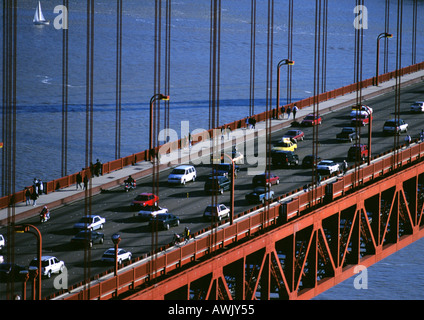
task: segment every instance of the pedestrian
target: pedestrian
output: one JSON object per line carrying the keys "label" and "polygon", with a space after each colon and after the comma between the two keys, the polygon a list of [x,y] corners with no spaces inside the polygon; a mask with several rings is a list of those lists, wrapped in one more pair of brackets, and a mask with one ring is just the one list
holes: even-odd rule
{"label": "pedestrian", "polygon": [[36,203],[37,198],[39,197],[36,191],[34,190],[32,194],[31,195],[31,200],[33,200],[33,206],[34,206],[38,205]]}
{"label": "pedestrian", "polygon": [[252,117],[250,120],[250,122],[252,126],[253,129],[255,129],[256,121],[256,119]]}
{"label": "pedestrian", "polygon": [[288,107],[286,113],[287,111],[288,120],[290,117],[291,109],[292,108]]}
{"label": "pedestrian", "polygon": [[249,126],[249,117],[246,117],[245,122],[246,127],[248,130]]}
{"label": "pedestrian", "polygon": [[407,146],[409,146],[411,142],[411,138],[410,135],[407,135],[405,138],[405,142]]}
{"label": "pedestrian", "polygon": [[284,105],[283,107],[282,105],[281,110],[282,119],[284,119],[285,109]]}
{"label": "pedestrian", "polygon": [[424,130],[421,130],[420,137],[421,142],[423,142],[424,140]]}
{"label": "pedestrian", "polygon": [[29,205],[30,203],[31,197],[31,193],[29,189],[27,188],[25,188],[25,195],[26,201],[26,205]]}
{"label": "pedestrian", "polygon": [[38,193],[38,179],[36,178],[34,178],[33,183],[34,192],[37,193]]}
{"label": "pedestrian", "polygon": [[82,177],[81,173],[78,173],[76,176],[76,187],[77,191],[79,186],[82,190],[81,182],[82,184]]}
{"label": "pedestrian", "polygon": [[346,173],[348,168],[348,165],[345,159],[343,162],[343,169],[342,167],[343,171],[343,175],[347,174]]}
{"label": "pedestrian", "polygon": [[84,186],[84,190],[87,190],[88,186],[88,179],[87,175],[85,175],[83,181]]}
{"label": "pedestrian", "polygon": [[321,176],[318,172],[317,174],[317,185],[320,186],[321,184]]}
{"label": "pedestrian", "polygon": [[296,120],[296,114],[298,110],[298,107],[295,105],[297,104],[295,104],[292,111],[293,113],[293,119]]}
{"label": "pedestrian", "polygon": [[98,160],[100,159],[96,159],[95,168],[95,174],[97,177],[101,175],[101,171],[102,165],[100,161]]}
{"label": "pedestrian", "polygon": [[39,187],[38,188],[38,194],[41,196],[43,193],[44,188],[43,187],[43,183],[41,179],[39,179],[38,182]]}

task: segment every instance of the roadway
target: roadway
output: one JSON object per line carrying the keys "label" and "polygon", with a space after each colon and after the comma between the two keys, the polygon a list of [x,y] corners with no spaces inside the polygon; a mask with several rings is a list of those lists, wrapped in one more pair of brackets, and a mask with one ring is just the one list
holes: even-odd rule
{"label": "roadway", "polygon": [[[85,214],[85,200],[65,205],[51,211],[51,220],[41,225],[36,217],[28,219],[23,222],[33,224],[41,231],[43,238],[43,255],[52,255],[66,262],[69,286],[100,273],[113,267],[100,262],[101,256],[106,249],[113,247],[111,234],[120,233],[122,240],[119,246],[132,252],[134,257],[144,255],[152,249],[169,243],[175,232],[182,234],[184,227],[188,226],[192,233],[210,226],[210,222],[205,222],[202,217],[203,210],[213,200],[203,192],[204,182],[210,173],[211,167],[206,165],[196,166],[198,179],[183,186],[168,186],[167,181],[169,170],[160,173],[159,186],[160,206],[168,208],[170,212],[180,217],[181,221],[180,226],[153,234],[149,231],[148,222],[141,222],[136,216],[136,212],[132,210],[130,204],[138,193],[152,191],[152,176],[137,181],[137,189],[126,193],[119,187],[91,197],[91,213],[100,215],[106,219],[105,229],[100,231],[106,235],[104,244],[97,244],[89,251],[73,247],[69,242],[75,233],[71,227]],[[319,154],[322,159],[332,159],[341,163],[346,157],[351,143],[341,143],[336,141],[335,136],[345,126],[349,126],[350,107],[326,113],[322,114],[323,122],[319,127]],[[394,137],[382,135],[382,128],[386,119],[394,118],[394,92],[391,92],[363,102],[373,108],[374,112],[372,131],[372,154],[376,155],[394,147]],[[415,100],[423,100],[424,86],[421,82],[402,89],[401,100],[401,116],[409,125],[409,133],[412,138],[418,138],[421,130],[424,114],[410,114],[409,107]],[[299,168],[289,169],[272,168],[272,172],[280,177],[280,184],[272,187],[276,195],[284,194],[311,182],[311,170]],[[247,174],[248,165],[240,165],[241,170],[235,182],[235,212],[240,213],[253,206],[245,201],[244,196],[252,190],[251,183],[253,177]],[[27,266],[32,258],[36,256],[36,245],[35,236],[28,234],[15,234],[15,263]],[[305,140],[298,143],[297,153],[301,161],[305,155],[312,154],[312,128],[300,128],[305,134]],[[43,296],[59,291],[53,285],[54,277],[43,280]],[[272,134],[272,141],[276,143],[289,128],[288,127]],[[218,196],[218,201],[229,206],[230,192]],[[361,132],[361,143],[367,143],[368,127],[362,127]],[[6,284],[0,283],[0,299],[6,299]],[[19,294],[21,289],[20,283],[15,283],[15,293]],[[405,134],[401,134],[399,141],[403,144]],[[6,228],[1,228],[0,233],[6,235]],[[238,150],[243,151],[239,145]]]}

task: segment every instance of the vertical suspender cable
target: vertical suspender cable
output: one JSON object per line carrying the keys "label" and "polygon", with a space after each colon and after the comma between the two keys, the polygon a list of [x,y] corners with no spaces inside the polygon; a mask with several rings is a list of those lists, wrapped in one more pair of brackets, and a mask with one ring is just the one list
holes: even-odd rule
{"label": "vertical suspender cable", "polygon": [[[390,33],[390,0],[386,0],[385,7],[385,33]],[[385,37],[384,40],[384,71],[382,72],[387,73],[388,71],[388,57],[389,49],[388,51],[389,42],[387,37]]]}
{"label": "vertical suspender cable", "polygon": [[250,75],[249,98],[249,116],[252,116],[254,114],[255,84],[255,60],[256,38],[256,0],[251,0],[251,30],[250,53]]}
{"label": "vertical suspender cable", "polygon": [[321,79],[321,92],[325,92],[326,90],[326,82],[327,60],[327,43],[328,11],[328,0],[323,0],[323,5],[322,26],[322,64]]}
{"label": "vertical suspender cable", "polygon": [[417,37],[418,9],[418,0],[413,0],[413,4],[412,23],[412,48],[411,50],[412,54],[411,61],[411,65],[416,64],[416,57],[417,41]]}
{"label": "vertical suspender cable", "polygon": [[[94,68],[94,0],[87,0],[87,28],[86,51],[86,135],[85,158],[86,168],[92,167],[93,139],[93,118],[94,98],[93,100],[94,86],[93,76]],[[88,286],[88,290],[90,290],[90,286],[91,260],[91,250],[89,246],[85,246],[84,253],[84,281]],[[90,175],[88,187],[85,191],[85,208],[84,213],[86,217],[92,213],[92,172],[89,173],[85,173]]]}
{"label": "vertical suspender cable", "polygon": [[[289,4],[288,25],[288,52],[287,56],[288,60],[293,60],[293,35],[294,13],[294,0],[289,0]],[[286,97],[287,101],[287,104],[290,104],[292,100],[292,68],[288,67],[290,68],[287,68],[287,93]],[[277,105],[278,107],[278,103],[277,101]],[[277,113],[278,115],[278,111],[277,109]],[[277,85],[279,85],[278,82]]]}
{"label": "vertical suspender cable", "polygon": [[[402,26],[403,20],[403,0],[398,0],[397,13],[397,37],[396,60],[396,73],[395,96],[395,120],[398,122],[400,119],[400,108],[401,86],[401,82],[400,84],[402,73],[401,75],[402,61]],[[399,134],[394,134],[394,167],[397,168],[399,153],[398,147],[399,145]]]}
{"label": "vertical suspender cable", "polygon": [[116,45],[116,105],[115,144],[115,159],[119,159],[121,157],[120,153],[121,143],[121,111],[122,107],[121,102],[122,101],[121,96],[122,70],[122,0],[117,0],[117,21],[116,38],[117,38]]}
{"label": "vertical suspender cable", "polygon": [[[62,36],[62,148],[61,169],[61,173],[63,177],[67,175],[67,169],[68,131],[68,29],[63,27]],[[69,9],[69,0],[63,0],[63,4],[65,8]]]}
{"label": "vertical suspender cable", "polygon": [[[171,61],[171,0],[166,0],[166,28],[165,39],[166,37],[165,46],[166,46],[165,51],[165,95],[170,96],[170,83]],[[165,103],[164,110],[164,129],[169,131],[170,125],[170,120],[169,99],[163,102]],[[169,134],[167,134],[168,140],[169,138]]]}

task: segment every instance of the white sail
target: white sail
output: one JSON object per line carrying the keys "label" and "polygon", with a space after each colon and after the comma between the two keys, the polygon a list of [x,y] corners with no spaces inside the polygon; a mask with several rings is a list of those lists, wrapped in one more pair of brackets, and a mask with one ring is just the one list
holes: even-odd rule
{"label": "white sail", "polygon": [[41,4],[39,0],[35,13],[33,21],[36,24],[49,24],[49,21],[46,20],[42,12],[41,5]]}

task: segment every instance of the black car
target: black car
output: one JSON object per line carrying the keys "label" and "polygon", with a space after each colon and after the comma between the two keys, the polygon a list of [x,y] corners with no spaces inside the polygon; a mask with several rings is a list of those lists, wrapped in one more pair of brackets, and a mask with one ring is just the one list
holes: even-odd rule
{"label": "black car", "polygon": [[272,165],[276,166],[287,167],[297,166],[299,163],[299,157],[294,152],[290,151],[273,150],[271,153]]}
{"label": "black car", "polygon": [[153,230],[167,230],[171,227],[174,226],[178,226],[180,222],[180,219],[176,216],[172,214],[168,213],[164,213],[162,214],[158,214],[150,219],[149,223],[149,227]]}
{"label": "black car", "polygon": [[223,176],[212,176],[205,182],[204,191],[208,193],[217,192],[218,192],[222,195],[224,191],[229,190],[231,186],[231,182],[227,177]]}
{"label": "black car", "polygon": [[[302,161],[302,167],[305,168],[312,168],[314,163],[313,158],[314,160],[314,156],[312,155],[306,155]],[[321,161],[321,157],[319,156],[315,156],[315,166]]]}
{"label": "black car", "polygon": [[93,244],[102,244],[104,241],[104,234],[102,233],[97,232],[88,230],[83,230],[79,232],[71,239],[71,243],[86,246],[92,247]]}
{"label": "black car", "polygon": [[359,137],[359,135],[357,133],[355,128],[351,127],[344,127],[341,132],[336,135],[336,137],[337,141],[341,141],[345,142],[348,141],[352,142],[354,139],[358,139]]}
{"label": "black car", "polygon": [[4,282],[5,281],[11,281],[20,280],[21,278],[20,272],[25,270],[27,269],[23,266],[17,264],[7,263],[1,263],[0,266],[0,281]]}

